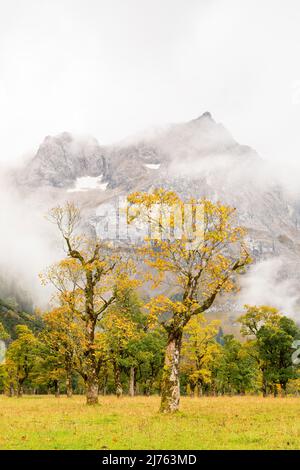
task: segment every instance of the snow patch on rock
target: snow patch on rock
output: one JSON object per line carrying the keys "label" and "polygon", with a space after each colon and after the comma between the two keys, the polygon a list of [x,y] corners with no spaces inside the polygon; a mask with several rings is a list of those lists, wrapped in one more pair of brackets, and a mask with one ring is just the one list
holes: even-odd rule
{"label": "snow patch on rock", "polygon": [[105,191],[107,187],[108,183],[108,182],[101,183],[103,177],[102,173],[101,175],[94,177],[89,176],[79,177],[76,179],[74,187],[67,190],[69,192],[78,192],[87,191],[91,190],[98,189]]}
{"label": "snow patch on rock", "polygon": [[161,164],[144,164],[145,167],[153,170],[158,170],[160,168]]}

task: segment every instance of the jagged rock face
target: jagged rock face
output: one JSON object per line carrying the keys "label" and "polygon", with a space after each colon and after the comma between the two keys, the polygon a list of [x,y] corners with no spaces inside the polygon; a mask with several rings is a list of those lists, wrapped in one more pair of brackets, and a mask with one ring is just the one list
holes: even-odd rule
{"label": "jagged rock face", "polygon": [[58,188],[68,188],[75,182],[77,178],[89,175],[94,177],[106,174],[106,163],[103,152],[96,139],[90,138],[86,140],[74,139],[71,134],[65,132],[57,136],[53,137],[48,136],[40,146],[35,156],[23,172],[21,179],[24,184],[33,188],[44,186],[52,186]]}
{"label": "jagged rock face", "polygon": [[[48,136],[40,146],[35,156],[22,171],[21,182],[27,186],[33,188],[47,186],[59,188],[68,188],[78,178],[86,176],[95,177],[102,175],[104,181],[108,181],[110,189],[120,186],[132,189],[143,181],[151,182],[158,176],[162,179],[176,179],[179,170],[181,175],[189,175],[197,176],[204,171],[208,164],[207,159],[216,158],[215,164],[218,165],[218,161],[225,156],[232,158],[243,156],[244,163],[251,152],[251,150],[236,143],[232,137],[222,125],[215,122],[207,112],[201,117],[187,123],[173,125],[154,134],[137,138],[128,144],[108,147],[101,147],[95,138],[79,139],[66,132],[53,137]],[[152,172],[159,167],[160,172]]]}
{"label": "jagged rock face", "polygon": [[[219,160],[225,156],[232,158],[238,158],[239,154],[245,153],[245,147],[239,146],[222,125],[216,123],[211,117],[209,113],[205,113],[201,117],[187,123],[172,125],[151,135],[146,135],[136,139],[133,143],[108,149],[107,154],[110,169],[109,174],[112,187],[125,182],[127,187],[133,187],[142,180],[151,184],[156,184],[156,180],[169,182],[184,176],[186,181],[192,177],[203,178],[206,167],[214,162],[208,161],[212,158]],[[215,160],[215,164],[219,163]]]}

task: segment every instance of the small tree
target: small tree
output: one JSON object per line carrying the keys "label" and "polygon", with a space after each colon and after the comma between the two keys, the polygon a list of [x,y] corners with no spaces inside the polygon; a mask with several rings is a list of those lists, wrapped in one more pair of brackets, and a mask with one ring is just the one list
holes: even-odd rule
{"label": "small tree", "polygon": [[5,367],[7,371],[7,376],[9,380],[10,384],[14,383],[16,387],[17,395],[20,398],[23,394],[23,387],[25,382],[29,377],[35,365],[37,352],[39,343],[38,340],[31,330],[26,325],[18,325],[16,328],[16,332],[17,338],[12,342],[10,344],[7,350],[5,363]]}
{"label": "small tree", "polygon": [[142,310],[142,304],[136,292],[130,289],[117,296],[116,302],[110,307],[105,317],[101,323],[102,335],[105,342],[107,354],[107,361],[112,367],[114,377],[116,393],[119,398],[123,393],[123,382],[120,377],[129,375],[129,383],[128,390],[130,396],[134,396],[138,378],[145,394],[150,394],[162,364],[161,361],[162,349],[164,340],[162,334],[155,329],[149,329],[147,323],[147,318],[145,314]]}
{"label": "small tree", "polygon": [[220,346],[215,339],[219,329],[220,322],[216,319],[208,323],[203,316],[199,315],[192,318],[185,328],[185,334],[183,340],[182,357],[183,355],[183,367],[188,376],[188,380],[192,394],[193,396],[196,386],[200,397],[203,393],[204,386],[210,384],[212,376],[212,368],[214,363],[220,355]]}
{"label": "small tree", "polygon": [[178,411],[180,398],[179,377],[179,368],[183,329],[193,317],[208,310],[221,292],[229,292],[235,288],[234,277],[250,260],[243,243],[245,229],[235,225],[234,218],[235,210],[219,203],[215,204],[205,199],[198,201],[190,200],[188,208],[176,193],[158,189],[151,194],[145,193],[134,193],[128,197],[129,202],[135,206],[128,220],[143,219],[154,230],[146,240],[142,252],[149,267],[159,274],[154,280],[157,287],[165,281],[176,295],[171,298],[162,294],[154,297],[149,303],[150,321],[159,321],[165,329],[168,336],[161,390],[161,412],[169,412]]}
{"label": "small tree", "polygon": [[105,339],[107,347],[109,360],[112,364],[114,376],[117,397],[123,396],[123,388],[121,378],[122,369],[126,366],[128,355],[128,346],[130,342],[137,339],[139,334],[138,330],[137,317],[140,313],[140,305],[137,297],[133,291],[129,289],[116,294],[116,301],[108,310],[108,312],[101,324],[105,334]]}
{"label": "small tree", "polygon": [[9,337],[9,335],[5,329],[2,323],[0,321],[0,340],[2,340],[3,341],[8,339]]}
{"label": "small tree", "polygon": [[0,321],[0,393],[1,392],[5,389],[5,385],[7,382],[7,372],[5,368],[4,362],[5,356],[5,347],[4,343],[1,343],[1,342],[6,340],[9,339],[9,335],[6,331],[4,327]]}
{"label": "small tree", "polygon": [[262,391],[264,396],[266,396],[270,388],[276,396],[277,392],[277,383],[285,393],[288,380],[297,378],[296,368],[292,362],[292,344],[294,340],[300,338],[300,330],[292,319],[282,316],[277,309],[269,306],[252,306],[246,305],[246,314],[240,317],[241,329],[242,334],[249,337],[253,357],[255,358],[262,375]]}
{"label": "small tree", "polygon": [[218,387],[222,393],[227,393],[231,394],[236,393],[244,395],[247,391],[254,390],[256,385],[257,369],[257,365],[254,359],[249,353],[247,346],[243,344],[231,335],[224,335],[224,343],[221,352],[221,354],[216,365],[216,378],[218,385]]}
{"label": "small tree", "polygon": [[81,365],[84,359],[83,355],[85,350],[85,343],[84,326],[81,319],[75,316],[74,312],[70,311],[69,306],[65,304],[52,310],[44,315],[44,322],[45,326],[44,330],[41,334],[41,340],[44,346],[44,360],[41,365],[45,370],[49,369],[48,379],[52,374],[52,380],[54,380],[53,373],[57,370],[55,380],[65,378],[67,397],[71,397],[73,392],[72,385],[72,380],[75,372],[81,371]]}
{"label": "small tree", "polygon": [[160,391],[161,373],[164,361],[164,355],[166,344],[166,335],[164,330],[160,327],[152,328],[148,328],[145,324],[145,329],[139,333],[140,335],[137,340],[131,341],[128,348],[129,352],[129,357],[130,363],[134,365],[135,375],[135,384],[144,394],[149,395],[155,391]]}

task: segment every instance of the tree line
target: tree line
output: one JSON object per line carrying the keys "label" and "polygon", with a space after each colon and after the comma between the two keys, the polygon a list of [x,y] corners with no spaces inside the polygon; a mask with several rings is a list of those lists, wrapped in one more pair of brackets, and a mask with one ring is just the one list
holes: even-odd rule
{"label": "tree line", "polygon": [[[16,339],[9,340],[3,326],[0,330],[0,337],[9,342],[5,360],[0,369],[0,388],[9,395],[22,396],[23,392],[66,394],[69,398],[74,393],[86,393],[87,404],[97,404],[99,394],[114,393],[120,397],[124,392],[130,395],[159,393],[161,397],[161,412],[178,411],[181,392],[190,395],[263,393],[264,396],[298,392],[297,361],[292,360],[293,342],[300,338],[300,331],[295,322],[270,306],[245,306],[245,312],[240,318],[242,341],[232,335],[221,335],[220,322],[208,320],[209,315],[205,315],[217,298],[238,290],[238,279],[246,270],[251,261],[246,242],[246,230],[237,224],[235,210],[230,207],[204,199],[200,201],[190,200],[188,208],[176,193],[159,189],[149,193],[134,193],[129,196],[128,223],[148,223],[153,231],[140,246],[125,247],[87,235],[79,209],[71,202],[50,212],[49,219],[56,224],[65,246],[66,256],[48,269],[41,277],[42,283],[54,285],[55,291],[50,311],[40,313],[44,325],[40,331],[34,332],[26,325],[18,325],[15,329]],[[144,296],[145,286],[149,289],[153,288],[153,295]]]}
{"label": "tree line", "polygon": [[[247,337],[247,341],[241,341],[232,335],[220,335],[219,321],[215,320],[209,322],[202,317],[195,317],[184,330],[181,359],[180,376],[180,385],[181,393],[189,396],[251,394],[276,395],[296,394],[300,393],[299,367],[292,362],[293,341],[300,338],[300,330],[293,320],[279,313],[276,309],[268,306],[253,307],[248,305],[246,313],[239,318],[241,329]],[[61,392],[70,397],[75,393],[84,393],[86,376],[82,367],[84,359],[84,343],[81,331],[72,325],[63,311],[58,308],[45,315],[43,330],[36,335],[27,325],[17,325],[16,330],[16,339],[10,342],[6,354],[6,360],[0,367],[0,391],[8,395],[21,397],[23,393],[40,394],[52,393],[59,397]],[[117,318],[114,311],[108,313],[97,338],[96,358],[99,364],[97,380],[97,395],[115,394],[119,397],[126,393],[130,396],[160,394],[163,374],[164,353],[167,343],[167,337],[162,328],[148,329],[147,318],[140,309],[140,302],[135,303],[137,299],[130,298],[118,309]],[[8,336],[1,327],[1,338],[8,340]],[[257,329],[253,335],[252,323]]]}

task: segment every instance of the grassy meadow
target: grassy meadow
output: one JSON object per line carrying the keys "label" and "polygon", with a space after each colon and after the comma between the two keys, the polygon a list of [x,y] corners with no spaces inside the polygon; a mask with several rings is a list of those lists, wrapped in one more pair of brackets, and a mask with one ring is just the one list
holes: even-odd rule
{"label": "grassy meadow", "polygon": [[0,396],[0,449],[85,449],[108,450],[119,449],[147,449],[151,450],[168,449],[178,450],[211,449],[300,449],[300,400],[296,398],[225,397],[181,398],[181,412],[170,416],[161,415],[157,412],[159,405],[159,397],[124,397],[119,399],[113,396],[101,397],[101,404],[94,407],[86,407],[84,397],[78,396],[68,399],[63,396],[59,398],[44,396],[25,396],[19,399]]}

